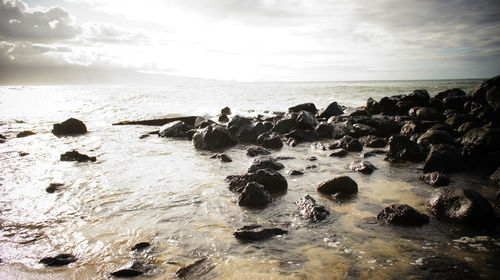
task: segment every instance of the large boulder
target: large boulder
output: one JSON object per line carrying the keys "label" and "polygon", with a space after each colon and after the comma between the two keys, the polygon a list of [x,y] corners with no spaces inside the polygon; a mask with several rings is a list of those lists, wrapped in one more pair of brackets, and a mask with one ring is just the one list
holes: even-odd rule
{"label": "large boulder", "polygon": [[73,118],[70,118],[65,121],[61,123],[55,124],[54,123],[52,133],[57,136],[74,135],[78,135],[87,133],[87,128],[85,124],[81,121],[77,119]]}
{"label": "large boulder", "polygon": [[310,130],[299,129],[295,129],[290,132],[286,134],[285,133],[285,137],[294,139],[297,141],[313,142],[318,140],[318,136],[315,130],[314,129]]}
{"label": "large boulder", "polygon": [[384,208],[378,213],[377,217],[377,221],[381,224],[391,224],[411,226],[418,226],[429,223],[429,218],[427,215],[420,213],[410,206],[406,204],[394,204]]}
{"label": "large boulder", "polygon": [[448,172],[461,171],[466,168],[465,160],[464,162],[460,149],[455,146],[447,144],[437,144],[432,146],[424,164],[423,171],[426,173],[436,171]]}
{"label": "large boulder", "polygon": [[314,114],[318,111],[316,107],[313,103],[303,103],[289,108],[288,111],[289,113],[292,112],[307,111]]}
{"label": "large boulder", "polygon": [[486,125],[479,128],[472,129],[463,136],[461,143],[463,146],[462,154],[466,160],[475,163],[488,163],[488,156],[491,152],[500,150],[500,129],[492,127]]}
{"label": "large boulder", "polygon": [[267,169],[259,169],[253,173],[249,173],[242,175],[232,175],[227,177],[226,180],[228,180],[230,185],[229,190],[236,192],[241,192],[248,182],[256,182],[262,185],[265,189],[267,191],[271,193],[284,193],[287,189],[287,182],[285,178],[278,172]]}
{"label": "large boulder", "polygon": [[444,173],[437,171],[433,172],[427,173],[418,178],[427,184],[435,186],[445,186],[449,184],[450,183],[450,179]]}
{"label": "large boulder", "polygon": [[427,132],[422,135],[418,138],[417,143],[425,147],[427,147],[434,144],[449,144],[453,142],[453,138],[452,137],[448,132],[441,130],[428,130]]}
{"label": "large boulder", "polygon": [[379,102],[375,101],[374,99],[370,97],[367,101],[366,104],[367,111],[372,114],[379,114],[381,111]]}
{"label": "large boulder", "polygon": [[472,189],[452,189],[448,187],[441,187],[436,189],[426,204],[427,209],[439,218],[446,218],[460,223],[478,228],[491,229],[496,226],[497,220],[494,210],[487,200],[479,193]]}
{"label": "large boulder", "polygon": [[389,150],[387,153],[386,160],[393,162],[398,161],[406,161],[419,162],[424,160],[426,155],[423,151],[421,146],[417,143],[411,140],[407,137],[402,135],[394,135],[389,138],[388,145],[389,143]]}
{"label": "large boulder", "polygon": [[341,139],[336,141],[332,144],[331,144],[329,148],[332,149],[337,149],[342,148],[348,150],[346,151],[351,151],[358,152],[363,150],[363,146],[360,141],[350,136],[347,135],[342,138]]}
{"label": "large boulder", "polygon": [[320,112],[319,111],[318,117],[327,119],[333,116],[341,115],[344,113],[341,107],[336,103],[338,102],[331,102],[325,109]]}
{"label": "large boulder", "polygon": [[63,266],[73,262],[77,262],[77,258],[71,254],[70,254],[62,253],[64,254],[59,254],[53,257],[45,257],[43,258],[38,262],[50,267],[59,266]]}
{"label": "large boulder", "polygon": [[280,119],[276,121],[275,125],[272,127],[271,131],[274,132],[281,134],[284,134],[289,132],[296,128],[296,126],[298,114],[297,112],[292,112],[287,114]]}
{"label": "large boulder", "polygon": [[267,204],[271,202],[271,198],[270,194],[266,191],[262,185],[255,182],[249,182],[243,189],[239,197],[237,202],[239,206],[242,206],[252,208],[264,208]]}
{"label": "large boulder", "polygon": [[183,138],[187,138],[188,136],[188,131],[193,128],[182,121],[175,121],[170,123],[166,124],[159,129],[159,136],[162,137],[170,137]]}
{"label": "large boulder", "polygon": [[249,226],[245,226],[236,230],[232,235],[239,240],[247,242],[264,240],[274,236],[286,234],[288,232],[279,228],[264,228],[259,225],[251,225]]}
{"label": "large boulder", "polygon": [[456,88],[452,88],[454,89],[449,89],[442,92],[440,92],[434,97],[441,100],[442,100],[448,97],[455,97],[466,96],[466,93],[460,89]]}
{"label": "large boulder", "polygon": [[299,213],[303,218],[312,222],[316,222],[322,220],[324,220],[330,213],[324,206],[320,206],[316,204],[316,202],[311,196],[307,195],[306,196],[302,198],[295,202],[295,204],[297,207],[299,211]]}
{"label": "large boulder", "polygon": [[231,135],[226,128],[221,126],[212,124],[208,126],[203,129],[197,131],[193,136],[192,140],[195,148],[202,150],[216,150],[228,147],[236,144],[236,141]]}
{"label": "large boulder", "polygon": [[296,127],[299,129],[310,130],[315,128],[318,123],[318,122],[314,114],[310,112],[306,111],[300,111],[297,117],[296,122]]}
{"label": "large boulder", "polygon": [[346,195],[350,194],[357,193],[358,189],[357,183],[348,176],[340,176],[321,182],[317,187],[317,191],[324,194],[331,195],[341,193],[342,195]]}
{"label": "large boulder", "polygon": [[248,169],[248,172],[251,173],[261,169],[279,170],[284,168],[284,165],[278,162],[273,158],[269,156],[259,156],[254,158],[251,165]]}
{"label": "large boulder", "polygon": [[283,143],[280,136],[276,133],[268,131],[259,135],[256,141],[258,145],[259,145],[265,148],[274,149],[279,149],[283,147]]}
{"label": "large boulder", "polygon": [[[500,75],[484,81],[473,90],[467,94],[467,99],[474,102],[478,104],[489,104],[492,108],[496,108],[498,100],[499,91],[500,83]],[[488,97],[489,94],[489,99]]]}
{"label": "large boulder", "polygon": [[331,124],[325,122],[321,122],[315,127],[315,131],[319,138],[332,138],[333,134],[334,128]]}

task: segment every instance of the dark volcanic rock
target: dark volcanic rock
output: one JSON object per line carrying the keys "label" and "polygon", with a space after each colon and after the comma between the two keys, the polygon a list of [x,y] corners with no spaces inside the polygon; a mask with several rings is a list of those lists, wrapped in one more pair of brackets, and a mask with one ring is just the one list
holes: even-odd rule
{"label": "dark volcanic rock", "polygon": [[350,136],[345,135],[342,139],[338,140],[331,145],[330,144],[330,149],[334,149],[343,148],[347,150],[348,151],[353,151],[357,152],[362,151],[363,147],[360,141]]}
{"label": "dark volcanic rock", "polygon": [[368,98],[366,105],[367,111],[371,113],[372,114],[378,114],[381,112],[380,105],[379,103],[372,98],[370,98],[372,97]]}
{"label": "dark volcanic rock", "polygon": [[237,202],[239,206],[254,208],[264,208],[267,204],[271,202],[271,196],[264,188],[261,184],[254,182],[250,182],[245,186],[240,195]]}
{"label": "dark volcanic rock", "polygon": [[347,156],[348,152],[348,151],[342,148],[338,148],[340,149],[336,149],[332,150],[330,154],[328,155],[331,157],[343,157]]}
{"label": "dark volcanic rock", "polygon": [[288,138],[292,138],[298,141],[302,141],[311,142],[316,141],[318,140],[318,136],[315,130],[314,129],[310,130],[299,129],[295,129],[290,132],[284,135]]}
{"label": "dark volcanic rock", "polygon": [[271,132],[265,132],[258,136],[257,141],[256,139],[257,144],[264,147],[264,148],[275,149],[279,149],[283,147],[283,142],[282,142],[280,137],[277,133]]}
{"label": "dark volcanic rock", "polygon": [[294,112],[285,115],[284,117],[277,121],[271,130],[273,132],[279,133],[280,134],[284,134],[289,132],[296,128],[296,123],[298,115],[298,113]]}
{"label": "dark volcanic rock", "polygon": [[320,206],[316,204],[316,202],[311,196],[307,195],[303,198],[302,198],[296,202],[295,203],[298,209],[300,214],[303,218],[313,222],[318,222],[316,221],[324,220],[330,213],[324,206]]}
{"label": "dark volcanic rock", "polygon": [[271,170],[265,169],[260,169],[253,173],[249,173],[242,175],[231,175],[226,178],[227,182],[229,180],[230,190],[236,192],[241,192],[248,182],[256,182],[262,185],[266,191],[273,193],[281,193],[286,191],[288,185],[286,179],[279,173]]}
{"label": "dark volcanic rock", "polygon": [[255,158],[254,159],[251,165],[248,170],[248,172],[255,172],[256,170],[263,169],[279,170],[284,168],[284,165],[276,161],[276,160],[269,156],[259,156]]}
{"label": "dark volcanic rock", "polygon": [[444,119],[443,113],[431,107],[424,107],[416,110],[415,114],[415,118],[418,120],[438,121],[440,121]]}
{"label": "dark volcanic rock", "polygon": [[[439,280],[454,280],[458,279],[463,280],[474,280],[481,279],[480,275],[475,272],[466,262],[461,261],[444,256],[431,256],[418,259],[414,262],[418,265],[418,270],[414,272],[416,279]],[[411,276],[409,279],[413,279]]]}
{"label": "dark volcanic rock", "polygon": [[237,144],[234,138],[233,138],[225,127],[220,126],[211,124],[213,125],[208,126],[203,129],[199,130],[193,136],[193,143],[196,149],[207,150],[215,150],[224,148],[230,146]]}
{"label": "dark volcanic rock", "polygon": [[54,124],[53,127],[52,133],[57,136],[70,135],[75,135],[84,134],[87,132],[87,128],[85,124],[81,121],[77,119],[73,118],[70,118],[63,122],[58,124]]}
{"label": "dark volcanic rock", "polygon": [[198,260],[192,264],[186,266],[181,268],[175,273],[177,277],[187,280],[188,280],[206,279],[202,277],[209,273],[215,266],[210,259],[206,258],[201,258],[203,259]]}
{"label": "dark volcanic rock", "polygon": [[221,108],[221,114],[229,115],[233,114],[231,113],[231,109],[230,108],[226,106],[226,108],[225,106],[222,110]]}
{"label": "dark volcanic rock", "polygon": [[345,195],[355,193],[358,191],[358,186],[356,182],[347,176],[340,176],[332,179],[321,182],[317,187],[317,191],[318,191],[324,194],[330,195],[338,193]]}
{"label": "dark volcanic rock", "polygon": [[320,112],[319,111],[318,117],[327,119],[333,116],[341,115],[344,113],[342,109],[337,103],[338,102],[333,102],[326,107],[328,108],[326,108]]}
{"label": "dark volcanic rock", "polygon": [[390,137],[388,142],[389,146],[389,150],[387,153],[386,161],[387,160],[392,162],[401,160],[406,161],[418,162],[424,160],[426,155],[422,150],[421,146],[417,143],[411,140],[407,137],[402,135],[394,135]]}
{"label": "dark volcanic rock", "polygon": [[229,122],[229,119],[227,115],[225,114],[220,114],[218,118],[218,120],[220,123],[224,123]]}
{"label": "dark volcanic rock", "polygon": [[61,266],[66,265],[70,263],[75,262],[77,261],[76,257],[70,254],[59,254],[53,257],[48,257],[42,258],[39,262],[47,266]]}
{"label": "dark volcanic rock", "polygon": [[287,231],[277,228],[264,228],[259,225],[251,225],[249,226],[245,226],[241,228],[236,230],[232,235],[236,238],[242,241],[257,241],[266,239],[274,236],[286,234]]}
{"label": "dark volcanic rock", "polygon": [[382,148],[386,146],[387,145],[387,141],[385,139],[376,137],[375,135],[368,135],[366,136],[360,137],[358,140],[364,145],[367,147],[374,148]]}
{"label": "dark volcanic rock", "polygon": [[297,170],[290,170],[286,173],[292,176],[297,176],[305,174],[301,171]]}
{"label": "dark volcanic rock", "polygon": [[296,122],[296,126],[298,129],[311,130],[315,128],[317,126],[318,122],[314,114],[310,112],[306,111],[300,111],[297,117]]}
{"label": "dark volcanic rock", "polygon": [[453,138],[452,137],[448,132],[441,130],[428,130],[427,132],[422,135],[418,138],[417,143],[421,145],[426,147],[431,145],[432,144],[448,144],[453,142]]}
{"label": "dark volcanic rock", "polygon": [[251,147],[247,149],[247,155],[251,157],[254,157],[260,155],[267,155],[271,154],[271,152],[263,148],[259,147]]}
{"label": "dark volcanic rock", "polygon": [[369,162],[365,160],[355,160],[349,164],[349,169],[360,172],[364,174],[370,174],[376,169],[374,165]]}
{"label": "dark volcanic rock", "polygon": [[60,155],[60,160],[63,161],[70,161],[85,162],[89,161],[94,162],[96,161],[96,157],[89,157],[88,155],[82,154],[75,150],[72,150]]}
{"label": "dark volcanic rock", "polygon": [[223,153],[221,154],[222,153],[218,153],[210,157],[212,159],[219,159],[223,162],[232,162],[232,159],[227,155]]}
{"label": "dark volcanic rock", "polygon": [[331,124],[325,122],[321,122],[316,126],[315,131],[319,138],[332,138],[333,134],[334,128]]}
{"label": "dark volcanic rock", "polygon": [[500,75],[484,81],[473,90],[466,95],[468,100],[472,101],[478,104],[490,104],[488,105],[495,109],[498,101],[498,94],[499,94],[498,90],[500,87]]}
{"label": "dark volcanic rock", "polygon": [[306,111],[310,112],[314,114],[318,111],[316,107],[313,103],[303,103],[289,108],[288,110],[289,112],[293,112]]}
{"label": "dark volcanic rock", "polygon": [[181,121],[175,121],[170,123],[166,124],[159,129],[159,137],[164,137],[187,138],[188,136],[187,132],[191,129],[194,128],[190,126]]}
{"label": "dark volcanic rock", "polygon": [[439,218],[445,218],[468,225],[479,228],[491,229],[495,227],[497,220],[494,210],[487,200],[479,193],[471,189],[452,189],[448,187],[441,187],[436,189],[427,203],[427,209]]}
{"label": "dark volcanic rock", "polygon": [[28,136],[35,135],[36,133],[32,131],[21,131],[23,132],[19,132],[16,136],[18,138],[23,138]]}
{"label": "dark volcanic rock", "polygon": [[54,193],[54,192],[59,190],[60,186],[61,187],[65,185],[62,183],[50,183],[48,187],[46,188],[46,192],[49,193]]}
{"label": "dark volcanic rock", "polygon": [[133,251],[137,251],[142,250],[150,246],[151,244],[148,242],[138,242],[140,243],[136,243],[131,249]]}
{"label": "dark volcanic rock", "polygon": [[465,92],[460,89],[456,88],[452,88],[454,89],[449,89],[442,92],[440,92],[434,97],[441,100],[442,100],[445,98],[450,97],[454,97],[465,96],[466,94]]}
{"label": "dark volcanic rock", "polygon": [[439,186],[445,186],[449,184],[450,180],[444,173],[436,171],[437,172],[433,172],[425,174],[419,177],[419,179],[430,185]]}
{"label": "dark volcanic rock", "polygon": [[393,224],[411,226],[418,226],[429,223],[429,218],[427,215],[419,213],[415,209],[408,205],[404,204],[393,204],[383,209],[378,213],[377,217],[377,221],[381,224]]}
{"label": "dark volcanic rock", "polygon": [[430,151],[425,161],[423,169],[424,173],[432,172],[434,171],[451,172],[464,170],[466,167],[465,163],[462,157],[460,149],[452,145],[446,144],[438,144],[432,146]]}
{"label": "dark volcanic rock", "polygon": [[488,125],[478,128],[472,129],[463,136],[461,143],[463,146],[462,154],[466,160],[471,161],[474,163],[487,163],[488,153],[500,150],[500,129],[496,128],[488,127]]}

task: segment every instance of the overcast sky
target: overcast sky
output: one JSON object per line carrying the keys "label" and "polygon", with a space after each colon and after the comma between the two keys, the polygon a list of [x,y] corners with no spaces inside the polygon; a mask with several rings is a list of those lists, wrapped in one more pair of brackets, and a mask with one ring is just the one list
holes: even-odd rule
{"label": "overcast sky", "polygon": [[456,0],[452,1],[402,0],[209,0],[147,0],[139,1],[117,0],[31,0],[17,1],[0,0],[0,83],[29,83],[33,81],[53,80],[64,74],[65,79],[78,82],[92,76],[132,71],[225,80],[250,81],[309,81],[485,78],[500,74],[500,5],[498,0]]}

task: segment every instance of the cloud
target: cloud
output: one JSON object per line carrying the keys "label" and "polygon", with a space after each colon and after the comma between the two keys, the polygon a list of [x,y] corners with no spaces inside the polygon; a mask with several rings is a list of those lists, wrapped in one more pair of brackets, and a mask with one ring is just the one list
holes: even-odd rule
{"label": "cloud", "polygon": [[150,37],[143,32],[136,30],[132,30],[120,27],[111,23],[93,22],[91,23],[87,23],[82,26],[82,33],[81,38],[88,41],[92,43],[98,43],[121,44],[136,44],[147,43]]}
{"label": "cloud", "polygon": [[0,0],[0,40],[19,41],[48,42],[74,38],[81,30],[73,23],[69,13],[62,8],[56,7],[45,10],[40,10],[30,11],[22,1],[17,0],[13,1],[7,0]]}

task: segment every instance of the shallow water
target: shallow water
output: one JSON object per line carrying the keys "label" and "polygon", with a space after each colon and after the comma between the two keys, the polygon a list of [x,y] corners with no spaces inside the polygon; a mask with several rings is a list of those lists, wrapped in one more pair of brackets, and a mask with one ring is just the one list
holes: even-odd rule
{"label": "shallow water", "polygon": [[[146,276],[153,279],[175,278],[174,273],[179,267],[207,255],[216,266],[205,279],[397,279],[402,275],[418,277],[416,259],[438,253],[466,261],[484,277],[492,279],[499,276],[499,269],[491,266],[500,242],[494,238],[485,245],[472,246],[454,241],[463,236],[473,236],[481,233],[432,219],[430,224],[415,228],[382,226],[375,223],[376,214],[390,203],[407,203],[423,213],[425,200],[434,189],[417,180],[422,165],[393,164],[383,161],[383,155],[367,159],[379,168],[370,176],[349,171],[346,165],[360,154],[352,153],[342,159],[328,157],[326,152],[313,150],[308,142],[293,148],[286,146],[272,156],[291,156],[295,159],[280,161],[286,166],[282,173],[288,181],[288,193],[276,197],[266,209],[250,210],[236,206],[237,196],[229,191],[224,178],[231,174],[244,174],[251,160],[245,153],[249,146],[241,145],[224,151],[234,160],[229,164],[208,158],[214,153],[195,150],[189,141],[151,137],[139,139],[140,135],[158,129],[144,126],[111,126],[116,121],[184,115],[202,115],[215,116],[222,107],[229,106],[237,113],[253,115],[267,111],[284,111],[290,106],[311,101],[321,108],[333,101],[349,106],[362,106],[369,95],[377,99],[383,96],[408,93],[413,89],[426,88],[432,94],[448,88],[459,87],[467,91],[477,85],[479,81],[428,81],[421,82],[278,83],[247,84],[237,83],[219,83],[173,86],[158,88],[86,87],[32,87],[0,88],[0,133],[10,139],[0,146],[0,260],[0,271],[15,279],[36,278],[101,279],[133,258],[130,249],[136,242],[147,241],[153,243],[151,255],[157,268]],[[340,204],[320,195],[314,188],[320,181],[342,174],[350,175],[360,185],[357,196]],[[258,243],[240,243],[231,235],[236,228],[255,223],[287,229],[289,234]],[[312,224],[300,218],[293,203],[308,193],[332,212],[327,220]],[[70,117],[79,118],[86,123],[90,133],[82,136],[57,138],[50,133],[53,124]],[[40,258],[62,252],[72,252],[79,260],[66,268],[48,269],[37,263]],[[455,185],[474,185],[490,200],[497,189],[483,176],[469,178],[456,174],[452,179]],[[72,148],[98,158],[96,163],[59,162],[59,155]],[[319,167],[306,170],[303,176],[286,176],[286,169],[303,169],[311,163]],[[44,190],[52,182],[65,183],[59,192],[49,194]],[[15,134],[23,130],[33,130],[38,134],[24,138],[15,138]],[[306,159],[314,155],[319,159],[314,163]],[[30,153],[22,157],[19,152]]]}

